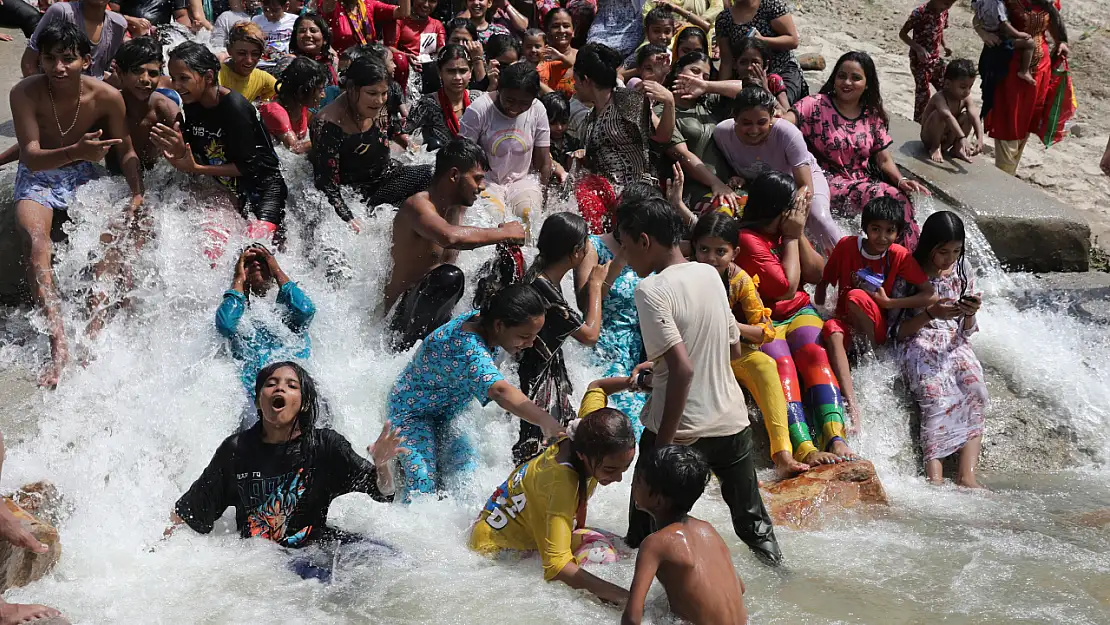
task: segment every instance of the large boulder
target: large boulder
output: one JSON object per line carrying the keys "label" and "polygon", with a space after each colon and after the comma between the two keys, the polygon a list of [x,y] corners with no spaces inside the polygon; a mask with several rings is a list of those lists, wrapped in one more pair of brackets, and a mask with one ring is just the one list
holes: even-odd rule
{"label": "large boulder", "polygon": [[24,510],[11,499],[3,496],[1,505],[6,506],[40,542],[48,546],[48,552],[39,554],[15,547],[9,542],[0,540],[0,594],[14,587],[24,586],[43,577],[61,557],[61,547],[58,532],[54,527],[41,521]]}
{"label": "large boulder", "polygon": [[864,459],[851,462],[820,466],[798,476],[766,485],[763,494],[768,505],[774,524],[799,529],[816,529],[826,514],[834,514],[838,510],[866,505],[889,505],[888,499],[871,463]]}

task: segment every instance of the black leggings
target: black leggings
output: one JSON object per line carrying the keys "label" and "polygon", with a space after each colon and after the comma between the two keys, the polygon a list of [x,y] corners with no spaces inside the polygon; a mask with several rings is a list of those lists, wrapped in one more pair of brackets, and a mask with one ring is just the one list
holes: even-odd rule
{"label": "black leggings", "polygon": [[387,204],[398,206],[411,196],[424,191],[430,186],[435,166],[429,165],[403,165],[391,171],[388,179],[381,181],[376,181],[374,185],[365,185],[361,187],[360,191],[366,201],[367,206],[371,211],[380,204]]}
{"label": "black leggings", "polygon": [[810,94],[810,89],[802,70],[796,61],[784,67],[782,72],[778,72],[787,89],[787,94],[788,100],[791,105]]}
{"label": "black leggings", "polygon": [[6,0],[0,7],[0,25],[7,27],[13,27],[20,28],[28,39],[31,37],[41,17],[37,8],[21,0]]}
{"label": "black leggings", "polygon": [[465,289],[465,277],[461,269],[453,265],[443,264],[428,272],[418,284],[404,293],[390,323],[390,328],[393,333],[392,348],[398,352],[407,350],[419,340],[423,339],[432,331],[450,321],[453,308],[460,300]]}
{"label": "black leggings", "polygon": [[[703,454],[711,470],[718,478],[723,499],[729,507],[735,533],[758,556],[770,563],[781,563],[782,555],[774,534],[772,522],[762,501],[752,456],[752,433],[749,427],[736,434],[724,437],[701,438],[690,446]],[[635,507],[634,501],[630,501],[628,534],[625,539],[630,547],[637,548],[645,537],[656,530],[651,516]],[[640,458],[654,449],[656,434],[645,428],[642,434],[639,445]]]}
{"label": "black leggings", "polygon": [[256,185],[240,197],[240,212],[246,218],[250,213],[257,219],[281,226],[284,219],[288,189],[282,175],[275,175],[259,181]]}

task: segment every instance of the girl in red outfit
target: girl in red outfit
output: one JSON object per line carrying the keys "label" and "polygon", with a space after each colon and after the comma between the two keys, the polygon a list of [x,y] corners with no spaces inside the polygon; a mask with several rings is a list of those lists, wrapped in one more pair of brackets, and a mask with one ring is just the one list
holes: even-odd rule
{"label": "girl in red outfit", "polygon": [[309,109],[317,107],[322,98],[327,81],[327,73],[323,66],[306,57],[296,57],[282,73],[276,86],[277,96],[275,100],[259,106],[260,117],[268,132],[294,153],[301,154],[308,152],[312,146],[308,136],[308,129],[312,114]]}
{"label": "girl in red outfit", "polygon": [[380,38],[378,24],[385,26],[385,22],[407,18],[411,13],[411,0],[400,0],[397,6],[376,0],[324,0],[321,9],[332,32],[332,45],[340,54],[350,47],[364,45]]}

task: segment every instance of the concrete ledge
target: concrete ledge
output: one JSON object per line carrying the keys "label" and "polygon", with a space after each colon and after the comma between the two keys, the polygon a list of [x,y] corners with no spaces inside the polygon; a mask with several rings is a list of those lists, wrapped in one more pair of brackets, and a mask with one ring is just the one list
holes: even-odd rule
{"label": "concrete ledge", "polygon": [[1037,272],[1087,271],[1089,267],[1090,228],[1086,220],[1080,213],[1038,188],[995,168],[990,157],[983,155],[976,158],[974,163],[947,160],[942,164],[930,162],[919,139],[919,125],[908,120],[891,119],[890,129],[895,141],[894,158],[899,166],[927,186],[944,200],[973,217],[999,259],[1008,269]]}

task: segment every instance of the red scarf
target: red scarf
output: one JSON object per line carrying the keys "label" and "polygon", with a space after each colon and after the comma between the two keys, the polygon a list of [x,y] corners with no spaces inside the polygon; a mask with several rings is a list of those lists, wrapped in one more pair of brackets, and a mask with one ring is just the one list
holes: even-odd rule
{"label": "red scarf", "polygon": [[[447,95],[444,88],[440,88],[437,93],[437,97],[442,110],[447,127],[453,137],[458,137],[460,130],[460,123],[458,115],[455,113],[454,108]],[[464,88],[463,95],[463,110],[469,107],[470,103],[469,91]]]}

